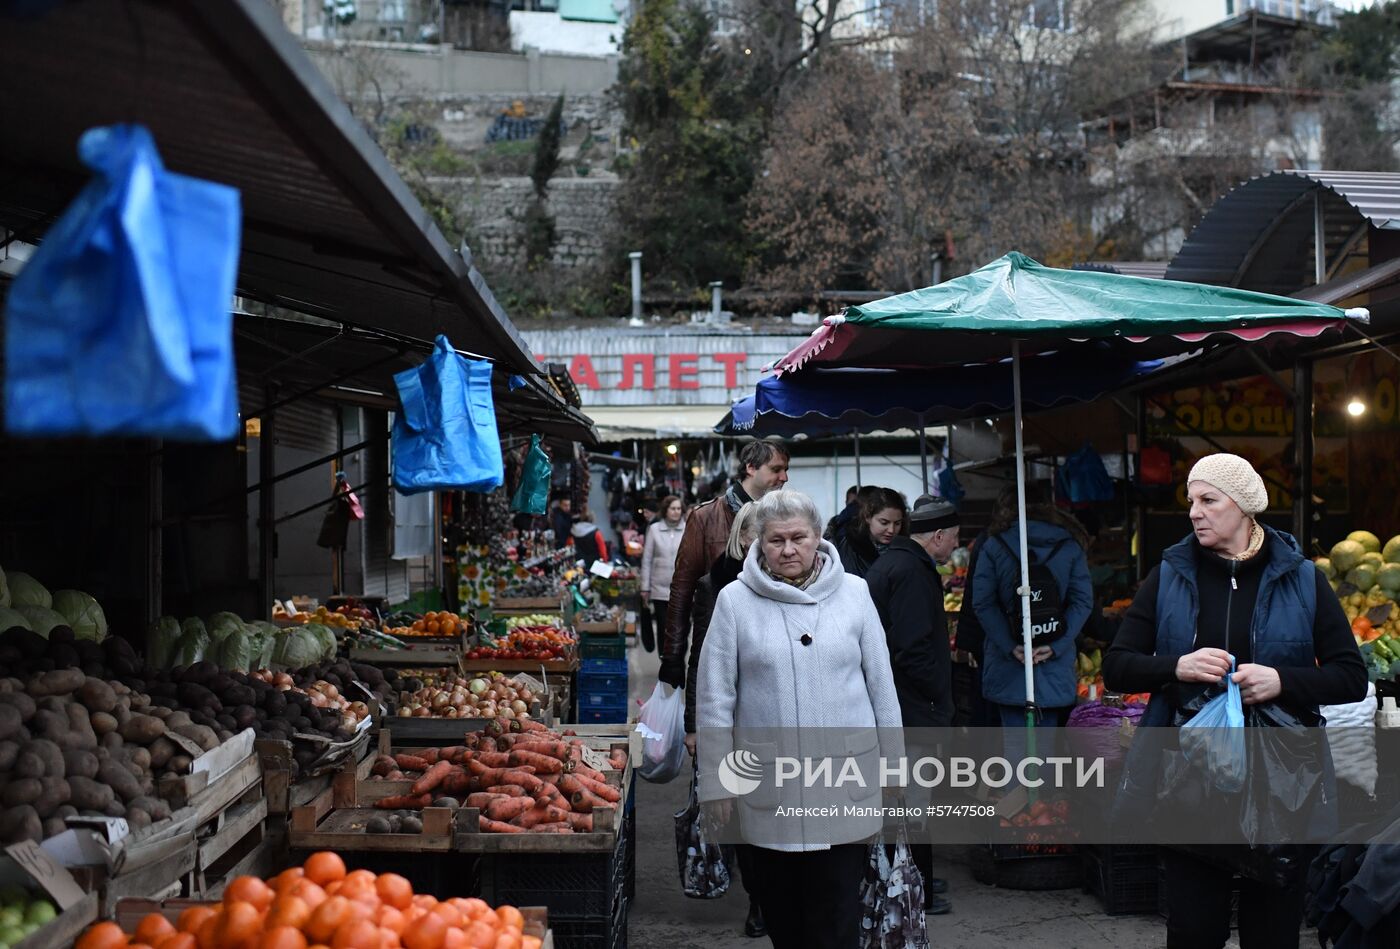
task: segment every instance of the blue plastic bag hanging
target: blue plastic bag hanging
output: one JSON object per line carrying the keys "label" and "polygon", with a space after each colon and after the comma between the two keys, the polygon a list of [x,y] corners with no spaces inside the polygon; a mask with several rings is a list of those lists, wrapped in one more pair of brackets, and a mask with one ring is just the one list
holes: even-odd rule
{"label": "blue plastic bag hanging", "polygon": [[1087,441],[1082,447],[1067,458],[1064,466],[1059,469],[1057,477],[1057,490],[1062,499],[1074,505],[1113,501],[1114,495],[1114,486],[1099,454]]}
{"label": "blue plastic bag hanging", "polygon": [[1230,674],[1225,677],[1226,691],[1210,701],[1194,716],[1180,727],[1179,741],[1182,753],[1193,766],[1202,770],[1217,790],[1227,793],[1233,793],[1243,789],[1247,775],[1247,753],[1244,729],[1244,715],[1239,685],[1233,679],[1235,662],[1232,656]]}
{"label": "blue plastic bag hanging", "polygon": [[547,512],[549,491],[552,480],[553,467],[548,455],[541,447],[541,437],[533,434],[531,444],[524,461],[521,482],[514,495],[511,504],[511,511],[539,516],[543,515]]}
{"label": "blue plastic bag hanging", "polygon": [[468,360],[458,354],[444,335],[438,335],[431,357],[418,367],[395,374],[402,409],[395,419],[392,434],[394,487],[404,495],[437,490],[457,490],[488,494],[503,484],[504,472],[491,387],[492,364],[484,361]]}
{"label": "blue plastic bag hanging", "polygon": [[241,216],[238,190],[165,171],[149,131],[137,124],[92,128],[81,137],[78,154],[97,174],[50,229],[10,290],[5,313],[5,420],[9,434],[36,436],[76,435],[153,436],[184,440],[232,439],[238,428],[231,311],[239,253]]}

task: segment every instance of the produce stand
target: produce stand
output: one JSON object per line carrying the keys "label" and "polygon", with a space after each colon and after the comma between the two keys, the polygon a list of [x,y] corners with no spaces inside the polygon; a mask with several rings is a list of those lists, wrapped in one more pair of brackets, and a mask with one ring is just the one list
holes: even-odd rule
{"label": "produce stand", "polygon": [[24,939],[14,944],[10,949],[69,949],[84,930],[98,918],[99,904],[98,894],[89,892],[76,903],[64,910],[51,921]]}
{"label": "produce stand", "polygon": [[349,661],[379,666],[454,665],[462,659],[464,647],[463,637],[454,642],[439,641],[414,645],[404,649],[376,649],[354,648],[349,651]]}

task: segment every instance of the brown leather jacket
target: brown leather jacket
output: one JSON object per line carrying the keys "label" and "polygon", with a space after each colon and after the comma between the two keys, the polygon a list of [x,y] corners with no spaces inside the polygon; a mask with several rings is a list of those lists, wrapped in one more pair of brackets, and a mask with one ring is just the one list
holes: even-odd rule
{"label": "brown leather jacket", "polygon": [[699,579],[707,574],[714,563],[724,552],[735,514],[728,505],[724,494],[720,497],[700,505],[687,518],[685,531],[681,541],[671,582],[668,610],[661,648],[663,666],[676,670],[673,675],[684,675],[691,620],[693,594]]}

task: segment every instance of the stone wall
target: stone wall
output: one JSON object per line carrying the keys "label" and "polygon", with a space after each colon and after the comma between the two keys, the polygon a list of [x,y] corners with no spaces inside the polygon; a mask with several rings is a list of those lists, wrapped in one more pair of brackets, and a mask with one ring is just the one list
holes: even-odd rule
{"label": "stone wall", "polygon": [[[610,177],[556,178],[550,182],[548,210],[554,216],[557,236],[553,263],[564,268],[590,267],[600,260],[605,248],[606,235],[611,227],[619,181]],[[476,258],[489,263],[519,263],[524,214],[533,194],[529,178],[511,178],[483,179],[475,183],[468,197],[466,212],[473,222],[477,242],[470,248]]]}

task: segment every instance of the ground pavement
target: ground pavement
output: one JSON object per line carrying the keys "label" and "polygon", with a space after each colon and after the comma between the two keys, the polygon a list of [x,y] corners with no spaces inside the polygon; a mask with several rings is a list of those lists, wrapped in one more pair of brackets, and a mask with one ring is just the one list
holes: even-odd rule
{"label": "ground pavement", "polygon": [[[1029,946],[1054,946],[1059,949],[1116,949],[1127,944],[1137,949],[1165,946],[1164,922],[1155,915],[1111,918],[1103,914],[1097,899],[1076,889],[1038,893],[996,889],[973,881],[959,848],[950,848],[937,854],[935,868],[949,879],[954,910],[950,915],[930,918],[930,942],[934,947],[953,946],[965,949],[1025,949]],[[673,814],[685,806],[688,784],[681,779],[656,786],[638,780],[636,896],[629,913],[629,946],[635,949],[760,949],[772,945],[767,939],[749,940],[741,933],[748,902],[738,883],[722,898],[710,901],[687,899],[680,891],[675,855]],[[632,711],[654,688],[658,665],[656,657],[634,645],[628,652]]]}

